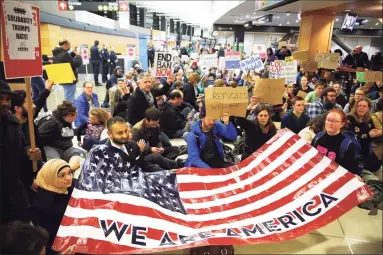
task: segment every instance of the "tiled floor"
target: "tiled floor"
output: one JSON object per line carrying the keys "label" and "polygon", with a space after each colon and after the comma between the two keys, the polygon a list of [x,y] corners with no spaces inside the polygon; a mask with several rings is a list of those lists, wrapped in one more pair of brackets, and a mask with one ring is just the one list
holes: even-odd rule
{"label": "tiled floor", "polygon": [[[337,220],[318,230],[293,240],[288,241],[276,244],[267,244],[247,245],[235,246],[235,254],[291,254],[295,253],[300,254],[383,254],[382,244],[382,211],[378,210],[378,215],[374,216],[367,215],[369,211],[355,207]],[[63,94],[62,87],[58,86],[48,99],[48,108],[52,111],[63,99]],[[95,91],[98,95],[101,103],[105,94],[105,86],[101,87],[95,87]],[[172,254],[188,254],[187,250],[172,251]],[[78,86],[76,96],[82,93],[81,81]],[[175,145],[185,144],[182,140],[176,140]],[[80,80],[84,80],[84,76],[80,76]]]}

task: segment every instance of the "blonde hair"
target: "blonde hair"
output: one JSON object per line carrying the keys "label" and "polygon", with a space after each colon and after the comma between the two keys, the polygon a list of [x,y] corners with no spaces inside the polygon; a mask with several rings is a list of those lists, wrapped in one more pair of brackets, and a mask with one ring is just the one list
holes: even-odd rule
{"label": "blonde hair", "polygon": [[191,75],[190,73],[189,79],[188,77],[190,83],[194,83],[195,84],[199,82],[200,80],[200,75],[197,73],[192,73]]}
{"label": "blonde hair", "polygon": [[[353,106],[349,115],[353,116],[354,118],[357,122],[366,122],[370,121],[371,117],[371,110],[370,112],[372,105],[371,100],[367,98],[363,98],[356,102],[355,103]],[[360,116],[357,113],[357,108],[359,103],[363,101],[368,103],[369,110],[360,120]]]}
{"label": "blonde hair", "polygon": [[225,82],[221,79],[217,79],[216,81],[215,79],[214,86],[215,87],[225,87],[226,86]]}
{"label": "blonde hair", "polygon": [[110,117],[110,114],[108,112],[101,108],[92,108],[89,113],[90,114],[96,117],[101,123],[101,124],[106,125],[106,124]]}

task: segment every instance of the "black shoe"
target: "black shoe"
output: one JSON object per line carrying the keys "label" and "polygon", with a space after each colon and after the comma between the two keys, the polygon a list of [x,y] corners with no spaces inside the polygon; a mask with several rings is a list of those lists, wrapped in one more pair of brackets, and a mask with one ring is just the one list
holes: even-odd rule
{"label": "black shoe", "polygon": [[100,83],[97,83],[94,85],[99,86],[104,86]]}
{"label": "black shoe", "polygon": [[177,159],[176,160],[178,168],[183,168],[186,162],[186,160],[184,159],[179,158]]}

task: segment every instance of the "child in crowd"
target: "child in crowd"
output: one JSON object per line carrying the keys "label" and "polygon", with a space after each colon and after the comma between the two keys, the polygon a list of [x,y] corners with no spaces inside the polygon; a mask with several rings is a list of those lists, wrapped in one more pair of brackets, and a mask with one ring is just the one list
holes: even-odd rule
{"label": "child in crowd", "polygon": [[[96,144],[100,144],[100,139],[102,131],[105,129],[106,125],[107,122],[110,117],[110,114],[103,109],[101,108],[94,108],[90,110],[89,115],[89,121],[80,126],[77,133],[78,146],[82,147],[84,150],[88,151]],[[82,132],[81,131],[83,130],[86,129],[85,135],[83,139],[83,142],[81,142],[81,138],[80,136]]]}

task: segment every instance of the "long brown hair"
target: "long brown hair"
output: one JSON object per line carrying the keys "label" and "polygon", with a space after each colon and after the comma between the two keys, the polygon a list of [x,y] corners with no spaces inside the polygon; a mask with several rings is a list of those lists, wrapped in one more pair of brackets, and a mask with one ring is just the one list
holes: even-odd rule
{"label": "long brown hair", "polygon": [[368,106],[369,109],[367,113],[362,117],[361,122],[366,122],[370,121],[371,117],[371,110],[370,112],[372,105],[371,100],[367,99],[369,98],[363,98],[365,99],[361,99],[355,103],[349,115],[353,116],[356,121],[359,122],[360,122],[360,118],[357,113],[357,108],[359,103],[363,101],[366,102],[367,102]]}
{"label": "long brown hair", "polygon": [[103,109],[101,108],[92,108],[89,113],[90,114],[94,116],[99,120],[101,124],[106,125],[107,122],[110,117],[109,113]]}
{"label": "long brown hair", "polygon": [[272,120],[272,111],[270,107],[266,104],[259,104],[261,105],[257,106],[254,112],[255,118],[256,123],[259,125],[258,120],[256,116],[261,112],[263,111],[267,111],[269,116],[267,124],[264,126],[270,128],[270,131],[273,130],[276,132],[276,128]]}

